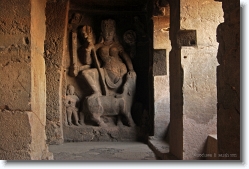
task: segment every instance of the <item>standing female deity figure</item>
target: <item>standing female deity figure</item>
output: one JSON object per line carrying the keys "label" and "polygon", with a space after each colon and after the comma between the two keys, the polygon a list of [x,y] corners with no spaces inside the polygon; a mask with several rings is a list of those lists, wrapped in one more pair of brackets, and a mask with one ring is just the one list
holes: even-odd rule
{"label": "standing female deity figure", "polygon": [[[104,95],[115,95],[120,92],[120,87],[124,84],[125,76],[129,71],[133,76],[136,76],[135,72],[134,72],[132,63],[130,58],[124,50],[122,46],[118,41],[116,35],[116,26],[114,20],[109,19],[107,20],[103,20],[101,24],[101,36],[98,44],[93,45],[89,44],[87,51],[91,50],[91,56],[96,68],[94,68],[82,71],[82,73],[88,83],[93,91],[93,96],[98,96],[103,94]],[[83,35],[87,38],[89,36]],[[90,57],[89,55],[86,57]],[[98,86],[100,86],[101,90]]]}

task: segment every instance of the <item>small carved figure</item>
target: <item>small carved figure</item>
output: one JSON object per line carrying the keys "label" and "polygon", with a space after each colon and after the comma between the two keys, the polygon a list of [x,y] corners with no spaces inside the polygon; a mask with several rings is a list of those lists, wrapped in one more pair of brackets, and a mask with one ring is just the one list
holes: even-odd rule
{"label": "small carved figure", "polygon": [[70,19],[68,27],[69,29],[70,30],[74,32],[77,32],[77,29],[81,22],[83,17],[84,16],[79,13],[75,13],[71,16],[73,17]]}
{"label": "small carved figure", "polygon": [[79,24],[82,18],[82,15],[79,13],[74,13],[73,17],[71,21],[71,23],[78,24]]}
{"label": "small carved figure", "polygon": [[77,105],[79,101],[79,98],[74,94],[75,90],[74,86],[70,85],[68,85],[66,95],[67,93],[65,101],[66,108],[66,112],[67,116],[68,125],[72,125],[72,113],[73,115],[75,120],[75,124],[78,126],[80,125],[79,122],[78,114],[78,110]]}

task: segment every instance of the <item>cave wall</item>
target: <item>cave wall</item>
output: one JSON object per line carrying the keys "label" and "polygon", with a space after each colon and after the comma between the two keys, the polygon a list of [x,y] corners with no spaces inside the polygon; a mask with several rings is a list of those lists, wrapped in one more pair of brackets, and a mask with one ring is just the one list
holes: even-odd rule
{"label": "cave wall", "polygon": [[69,12],[69,1],[48,1],[46,8],[46,31],[45,52],[46,74],[46,84],[47,102],[46,109],[47,113],[46,118],[47,119],[46,124],[46,128],[47,142],[50,144],[59,144],[63,143],[63,129],[62,122],[63,124],[62,116],[63,112],[62,107],[63,103],[63,97],[65,94],[64,86],[65,84],[65,79],[64,72],[66,71],[64,65],[65,50],[66,46],[67,36],[68,10]]}
{"label": "cave wall", "polygon": [[0,37],[1,55],[0,59],[1,69],[0,79],[1,77],[0,88],[1,96],[0,101],[1,105],[0,116],[1,137],[0,140],[0,159],[9,160],[30,160],[53,159],[52,154],[49,153],[47,148],[45,131],[46,115],[46,104],[45,65],[43,55],[44,50],[45,28],[45,10],[46,1],[30,0],[24,1],[3,1],[2,3],[0,21],[1,26],[0,33]]}
{"label": "cave wall", "polygon": [[[154,103],[153,101],[154,113],[154,137],[165,141],[169,133],[170,113],[170,97],[169,88],[170,90],[169,81],[169,74],[170,76],[169,68],[169,52],[171,49],[171,44],[169,39],[170,15],[170,8],[168,3],[164,4],[160,4],[164,6],[155,6],[153,12],[153,58],[152,70],[153,82],[153,97]],[[157,9],[160,8],[161,10]]]}
{"label": "cave wall", "polygon": [[170,52],[170,98],[171,102],[170,107],[170,152],[178,158],[186,160],[192,159],[202,159],[199,155],[205,152],[206,140],[209,134],[217,134],[216,124],[217,120],[216,109],[217,99],[216,78],[217,54],[218,44],[216,41],[216,29],[218,25],[223,19],[222,7],[220,2],[215,2],[211,0],[207,1],[201,0],[196,1],[188,0],[182,0],[180,1],[170,1],[171,16],[170,21],[170,38],[172,46],[172,50]]}

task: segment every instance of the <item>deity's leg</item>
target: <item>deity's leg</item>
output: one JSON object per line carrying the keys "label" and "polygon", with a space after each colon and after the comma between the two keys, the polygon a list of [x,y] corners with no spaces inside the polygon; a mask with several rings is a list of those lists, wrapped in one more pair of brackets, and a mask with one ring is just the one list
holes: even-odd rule
{"label": "deity's leg", "polygon": [[98,74],[97,69],[87,69],[89,70],[84,70],[82,73],[83,76],[86,80],[88,84],[91,88],[93,91],[94,96],[95,94],[97,95],[101,95],[101,92],[100,92],[98,87],[97,84],[98,83],[100,82],[95,80],[98,80]]}
{"label": "deity's leg", "polygon": [[72,115],[72,111],[71,110],[67,110],[66,113],[67,113],[68,125],[72,126],[70,125],[72,125],[72,120],[71,119]]}
{"label": "deity's leg", "polygon": [[73,111],[73,113],[75,120],[76,125],[79,126],[80,124],[79,125],[79,120],[77,111]]}

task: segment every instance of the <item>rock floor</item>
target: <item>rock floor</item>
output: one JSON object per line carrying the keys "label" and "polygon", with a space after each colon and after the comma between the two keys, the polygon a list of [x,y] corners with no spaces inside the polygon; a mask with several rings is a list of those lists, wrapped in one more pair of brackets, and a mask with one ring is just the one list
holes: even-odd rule
{"label": "rock floor", "polygon": [[122,161],[127,160],[131,161],[150,160],[152,161],[157,160],[155,155],[151,149],[146,144],[138,142],[73,142],[71,143],[66,143],[59,145],[50,145],[49,147],[50,153],[51,151],[54,155],[54,160],[59,161],[63,160],[64,161],[71,161],[75,160],[82,161]]}

